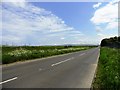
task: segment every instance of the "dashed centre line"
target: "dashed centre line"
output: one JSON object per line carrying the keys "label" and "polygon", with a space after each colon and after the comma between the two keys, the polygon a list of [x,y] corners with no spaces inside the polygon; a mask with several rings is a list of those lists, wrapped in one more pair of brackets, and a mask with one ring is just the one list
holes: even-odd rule
{"label": "dashed centre line", "polygon": [[42,71],[42,69],[40,68],[37,70]]}
{"label": "dashed centre line", "polygon": [[14,77],[14,78],[6,80],[7,81],[0,82],[0,85],[6,83],[14,80],[18,78],[19,77]]}
{"label": "dashed centre line", "polygon": [[57,63],[51,65],[51,66],[55,66],[68,61],[74,59],[74,57],[67,59],[63,61],[61,61]]}
{"label": "dashed centre line", "polygon": [[78,56],[81,56],[85,54],[86,53],[83,53]]}

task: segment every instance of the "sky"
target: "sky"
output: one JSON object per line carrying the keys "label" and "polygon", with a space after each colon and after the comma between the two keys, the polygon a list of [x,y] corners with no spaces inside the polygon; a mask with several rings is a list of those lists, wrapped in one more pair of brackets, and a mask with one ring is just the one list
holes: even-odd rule
{"label": "sky", "polygon": [[109,2],[27,2],[24,0],[20,0],[20,2],[17,2],[17,0],[8,0],[11,2],[2,2],[2,6],[0,11],[0,15],[2,15],[2,19],[0,23],[2,23],[2,27],[0,27],[2,31],[2,44],[17,45],[54,45],[75,44],[82,44],[80,45],[87,44],[96,44],[94,45],[100,44],[100,43],[103,38],[107,38],[111,37],[118,36],[118,0],[114,0]]}

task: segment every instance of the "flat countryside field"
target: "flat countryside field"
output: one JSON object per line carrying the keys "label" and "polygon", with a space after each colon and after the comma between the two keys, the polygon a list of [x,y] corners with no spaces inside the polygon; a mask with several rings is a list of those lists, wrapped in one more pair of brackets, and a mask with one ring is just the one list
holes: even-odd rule
{"label": "flat countryside field", "polygon": [[19,61],[23,61],[33,59],[46,57],[56,55],[68,53],[73,52],[84,50],[89,49],[95,46],[3,46],[2,49],[2,64],[7,64]]}

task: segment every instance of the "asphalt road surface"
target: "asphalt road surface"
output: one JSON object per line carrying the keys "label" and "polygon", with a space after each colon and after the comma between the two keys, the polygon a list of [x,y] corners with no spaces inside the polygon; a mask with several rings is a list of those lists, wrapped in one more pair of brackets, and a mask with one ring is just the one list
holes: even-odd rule
{"label": "asphalt road surface", "polygon": [[3,88],[90,88],[95,72],[98,60],[99,54],[99,47],[95,48],[94,48],[87,50],[81,51],[63,55],[60,55],[48,58],[35,60],[36,61],[22,63],[18,63],[14,65],[9,65],[2,68],[3,72],[2,73],[2,82],[0,82],[0,86],[1,84]]}

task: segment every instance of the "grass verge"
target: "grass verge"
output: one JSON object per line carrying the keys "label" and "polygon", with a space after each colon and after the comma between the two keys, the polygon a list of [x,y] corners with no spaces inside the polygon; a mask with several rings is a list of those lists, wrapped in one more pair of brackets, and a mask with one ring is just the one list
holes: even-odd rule
{"label": "grass verge", "polygon": [[112,90],[120,90],[120,58],[119,60],[120,54],[120,49],[111,48],[103,47],[102,47],[100,51],[100,56],[99,60],[98,65],[96,76],[94,79],[94,81],[92,85],[93,90],[95,89],[99,89]]}
{"label": "grass verge", "polygon": [[15,46],[17,47],[13,46],[9,47],[11,46],[3,46],[2,49],[2,64],[7,64],[19,61],[23,61],[33,59],[46,57],[56,55],[68,53],[73,52],[84,50],[91,48],[93,47],[91,46],[92,47],[88,46],[83,46],[85,47],[81,46],[68,46],[70,47],[66,46]]}

